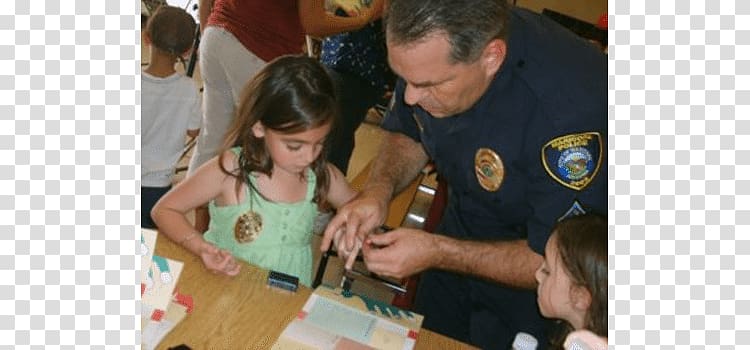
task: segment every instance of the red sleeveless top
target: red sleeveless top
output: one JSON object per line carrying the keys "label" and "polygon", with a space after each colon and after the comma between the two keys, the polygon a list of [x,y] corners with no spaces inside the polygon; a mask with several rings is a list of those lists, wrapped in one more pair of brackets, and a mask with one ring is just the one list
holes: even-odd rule
{"label": "red sleeveless top", "polygon": [[208,20],[208,26],[221,27],[233,34],[246,48],[264,61],[268,61],[285,54],[298,54],[303,52],[304,38],[304,31],[301,25],[298,13],[297,0],[216,0]]}

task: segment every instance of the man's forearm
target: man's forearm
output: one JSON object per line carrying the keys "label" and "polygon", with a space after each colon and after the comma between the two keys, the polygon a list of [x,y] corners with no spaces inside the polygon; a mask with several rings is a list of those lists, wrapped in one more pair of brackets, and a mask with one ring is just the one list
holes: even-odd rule
{"label": "man's forearm", "polygon": [[389,199],[404,189],[419,173],[424,167],[428,160],[428,157],[421,144],[402,134],[388,132],[382,142],[377,156],[374,161],[370,175],[364,187],[364,191],[372,192]]}
{"label": "man's forearm", "polygon": [[517,288],[534,289],[537,285],[534,275],[537,268],[541,265],[543,258],[528,247],[527,241],[523,240],[485,242],[458,240],[444,236],[437,236],[437,245],[435,267],[442,269],[476,276]]}

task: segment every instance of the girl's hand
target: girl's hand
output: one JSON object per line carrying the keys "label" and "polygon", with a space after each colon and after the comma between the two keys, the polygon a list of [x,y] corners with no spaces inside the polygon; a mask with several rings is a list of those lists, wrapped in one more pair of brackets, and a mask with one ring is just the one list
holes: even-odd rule
{"label": "girl's hand", "polygon": [[189,239],[182,243],[183,247],[201,258],[205,267],[211,272],[224,275],[233,276],[238,274],[241,266],[228,251],[220,249],[205,240],[202,235],[197,234],[196,238]]}
{"label": "girl's hand", "polygon": [[355,242],[354,246],[347,246],[347,240],[341,238],[344,234],[344,229],[339,229],[334,235],[333,239],[333,243],[336,248],[338,255],[346,260],[345,267],[347,270],[351,270],[356,259],[362,246],[362,241],[358,237]]}
{"label": "girl's hand", "polygon": [[[361,191],[355,198],[345,205],[337,209],[337,213],[331,220],[326,228],[322,239],[320,248],[322,252],[326,252],[332,243],[338,248],[339,244],[333,241],[335,236],[339,236],[339,241],[344,240],[347,250],[353,250],[359,240],[360,245],[364,241],[368,234],[372,232],[385,222],[388,209],[388,200],[384,200],[375,196],[368,195]],[[343,235],[339,232],[342,231]]]}
{"label": "girl's hand", "polygon": [[205,241],[205,244],[202,248],[199,255],[203,262],[205,267],[210,271],[217,274],[221,274],[231,276],[237,275],[240,271],[241,266],[228,251],[220,249]]}

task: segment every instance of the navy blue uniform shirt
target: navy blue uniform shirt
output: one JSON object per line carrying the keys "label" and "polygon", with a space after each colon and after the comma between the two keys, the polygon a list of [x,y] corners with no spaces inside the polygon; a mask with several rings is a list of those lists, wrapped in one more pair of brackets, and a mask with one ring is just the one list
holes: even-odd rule
{"label": "navy blue uniform shirt", "polygon": [[[531,249],[542,256],[553,225],[561,218],[584,210],[605,213],[607,206],[606,138],[607,134],[607,68],[605,55],[592,45],[545,17],[520,9],[513,9],[510,15],[510,29],[505,60],[485,93],[469,110],[447,118],[434,118],[418,106],[409,106],[404,103],[404,81],[400,79],[396,85],[393,104],[382,125],[383,129],[404,134],[421,143],[449,188],[448,203],[437,232],[451,236],[480,240],[527,239]],[[467,298],[458,309],[468,311],[470,321],[471,342],[486,348],[506,348],[516,331],[527,331],[538,337],[544,337],[545,324],[537,309],[535,291],[507,288],[500,284],[469,277],[465,287],[455,286]],[[502,171],[488,174],[503,179],[496,191],[485,189],[480,183],[476,158],[479,149],[489,149],[502,161]],[[439,282],[425,292],[421,285],[418,293],[430,293],[447,299],[450,295]],[[446,333],[458,325],[447,323],[442,328]],[[440,299],[431,299],[427,302],[439,309]],[[442,310],[427,316],[434,320]],[[480,316],[487,309],[493,316]]]}
{"label": "navy blue uniform shirt", "polygon": [[[584,210],[606,211],[606,179],[607,79],[606,56],[589,44],[546,18],[523,10],[514,9],[511,15],[511,31],[505,60],[488,90],[475,105],[465,112],[446,118],[434,118],[419,107],[406,105],[403,100],[404,83],[401,79],[397,84],[394,103],[382,125],[384,129],[405,134],[422,144],[436,166],[438,174],[448,183],[450,190],[448,207],[459,215],[461,232],[444,232],[450,235],[481,239],[508,239],[528,237],[530,248],[542,255],[546,241],[555,222],[578,202]],[[574,181],[555,172],[566,148],[547,157],[547,165],[553,172],[553,176],[545,169],[543,151],[545,145],[556,138],[584,133],[591,138],[585,147],[590,156],[588,169],[583,170],[593,180],[580,191],[560,183]],[[501,188],[493,192],[481,187],[475,172],[475,155],[480,148],[489,148],[501,158],[504,170]],[[598,133],[598,137],[585,133]]]}

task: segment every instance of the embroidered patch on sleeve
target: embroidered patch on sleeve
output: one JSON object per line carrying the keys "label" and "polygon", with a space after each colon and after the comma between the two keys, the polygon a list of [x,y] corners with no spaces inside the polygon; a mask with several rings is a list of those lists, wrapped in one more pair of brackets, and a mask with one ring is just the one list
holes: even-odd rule
{"label": "embroidered patch on sleeve", "polygon": [[549,175],[556,181],[566,187],[580,191],[593,181],[601,166],[603,145],[601,135],[597,132],[587,132],[561,136],[554,139],[545,144],[541,153],[542,164]]}

